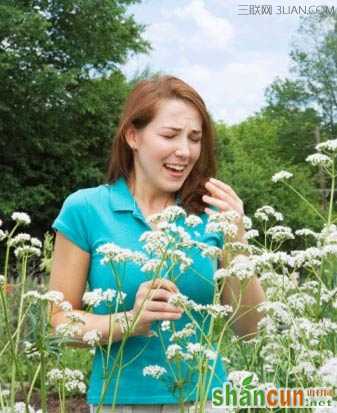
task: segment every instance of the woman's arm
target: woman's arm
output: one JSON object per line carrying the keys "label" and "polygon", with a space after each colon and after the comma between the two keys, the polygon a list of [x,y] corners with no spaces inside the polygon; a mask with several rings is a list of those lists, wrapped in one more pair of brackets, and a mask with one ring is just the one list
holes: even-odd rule
{"label": "woman's arm", "polygon": [[[49,290],[54,290],[62,292],[66,301],[70,302],[73,308],[73,312],[81,315],[85,322],[84,324],[80,324],[80,333],[78,338],[80,338],[87,332],[93,330],[99,330],[102,336],[101,344],[106,344],[109,336],[109,323],[112,322],[113,332],[112,342],[121,340],[123,334],[118,322],[115,322],[115,317],[122,313],[118,313],[111,315],[98,315],[81,310],[82,306],[82,297],[86,287],[87,277],[90,260],[90,254],[84,251],[78,247],[59,232],[57,232],[53,255],[51,275],[50,277]],[[64,311],[54,303],[49,308],[51,324],[54,330],[59,325],[69,321]],[[78,344],[78,346],[88,347],[83,342]]]}
{"label": "woman's arm", "polygon": [[[82,310],[82,296],[85,291],[90,260],[90,254],[82,250],[57,231],[53,257],[51,275],[49,286],[49,290],[54,290],[62,292],[65,300],[72,304],[73,312],[82,316],[84,323],[80,325],[80,331],[77,338],[81,339],[84,334],[93,330],[97,330],[102,334],[101,343],[106,345],[109,341],[109,331],[113,331],[110,342],[121,341],[124,335],[123,327],[127,327],[125,317],[129,319],[129,326],[132,326],[132,332],[128,332],[129,336],[144,335],[149,335],[152,322],[158,320],[175,320],[181,317],[181,310],[172,305],[167,303],[171,293],[179,292],[177,288],[170,280],[158,280],[141,283],[138,289],[133,309],[129,311],[103,315],[93,314]],[[51,324],[55,331],[56,327],[69,321],[65,312],[54,303],[49,309]],[[73,346],[88,347],[83,341]]]}
{"label": "woman's arm", "polygon": [[240,294],[240,280],[235,277],[226,278],[222,296],[223,304],[231,305],[235,314],[233,327],[235,332],[238,336],[243,337],[248,340],[252,338],[256,335],[258,322],[263,318],[263,313],[257,311],[256,306],[265,301],[265,295],[259,279],[255,276],[248,280],[241,297],[241,301],[239,304]]}

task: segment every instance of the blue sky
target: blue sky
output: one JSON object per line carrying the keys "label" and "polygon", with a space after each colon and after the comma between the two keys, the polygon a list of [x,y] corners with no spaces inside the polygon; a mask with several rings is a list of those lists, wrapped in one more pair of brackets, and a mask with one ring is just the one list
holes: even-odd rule
{"label": "blue sky", "polygon": [[[288,15],[278,13],[277,6],[294,7],[314,5],[337,5],[336,1],[326,0],[286,0],[263,2],[252,2],[240,0],[144,0],[140,3],[128,8],[128,14],[133,14],[137,22],[146,25],[145,38],[149,40],[153,48],[149,55],[130,56],[128,63],[121,67],[127,78],[148,66],[153,70],[178,76],[191,85],[201,94],[215,120],[221,120],[229,124],[238,123],[264,106],[264,90],[277,76],[282,77],[289,76],[290,59],[289,54],[291,43],[294,39],[300,18],[296,13]],[[239,5],[268,5],[273,5],[273,15],[239,15]]]}

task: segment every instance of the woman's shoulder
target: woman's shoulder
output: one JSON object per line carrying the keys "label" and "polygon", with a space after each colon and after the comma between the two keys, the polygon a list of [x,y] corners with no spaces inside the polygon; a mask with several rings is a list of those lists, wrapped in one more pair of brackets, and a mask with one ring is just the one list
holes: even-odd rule
{"label": "woman's shoulder", "polygon": [[66,197],[65,202],[68,206],[77,207],[82,207],[85,205],[96,205],[104,201],[104,198],[107,199],[109,194],[109,185],[105,184],[103,184],[93,187],[88,187],[76,189],[76,190],[72,192]]}

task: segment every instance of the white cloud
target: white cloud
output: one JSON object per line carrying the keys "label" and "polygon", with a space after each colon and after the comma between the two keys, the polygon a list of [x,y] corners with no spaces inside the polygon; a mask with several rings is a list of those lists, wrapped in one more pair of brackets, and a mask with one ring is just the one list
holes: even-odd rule
{"label": "white cloud", "polygon": [[204,99],[214,119],[232,123],[241,121],[260,109],[264,104],[264,91],[277,76],[284,77],[288,75],[289,59],[288,55],[290,37],[298,25],[298,17],[288,17],[270,16],[266,18],[245,18],[237,15],[236,10],[239,0],[196,0],[162,0],[163,9],[156,7],[158,0],[148,0],[148,4],[144,3],[138,7],[140,19],[135,12],[136,21],[147,23],[146,37],[153,46],[153,50],[148,56],[142,55],[134,56],[122,70],[130,76],[147,65],[154,71],[160,71],[178,76],[196,89]]}
{"label": "white cloud", "polygon": [[175,16],[179,19],[189,24],[196,26],[196,30],[192,29],[193,36],[186,40],[190,43],[192,43],[198,38],[197,45],[203,44],[205,47],[209,47],[217,49],[225,49],[234,35],[234,31],[233,27],[226,18],[217,16],[213,14],[206,8],[204,0],[193,0],[181,8],[177,8],[171,12],[171,16]]}
{"label": "white cloud", "polygon": [[[282,76],[286,75],[287,69],[287,65],[280,61],[280,56],[271,54],[267,56],[255,54],[250,56],[247,54],[245,60],[223,64],[217,68],[211,67],[205,64],[187,64],[177,67],[174,74],[180,77],[197,90],[204,99],[206,104],[212,115],[217,120],[223,120],[228,123],[233,123],[238,122],[251,115],[260,109],[264,101],[264,92],[266,87],[270,85],[277,75]],[[280,69],[281,63],[283,63],[283,69]]]}

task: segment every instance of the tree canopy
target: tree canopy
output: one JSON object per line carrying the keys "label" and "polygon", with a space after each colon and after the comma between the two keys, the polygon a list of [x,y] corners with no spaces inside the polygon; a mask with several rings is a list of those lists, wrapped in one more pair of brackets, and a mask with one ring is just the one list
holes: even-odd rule
{"label": "tree canopy", "polygon": [[14,210],[23,210],[34,215],[34,222],[41,232],[47,229],[57,212],[64,197],[75,188],[94,185],[101,182],[105,171],[107,158],[114,130],[118,121],[121,106],[129,90],[129,85],[119,67],[133,53],[146,53],[151,47],[142,37],[144,27],[135,22],[134,17],[127,14],[127,6],[138,1],[132,0],[32,0],[3,0],[0,5],[0,150],[1,154],[0,209],[5,216]]}

